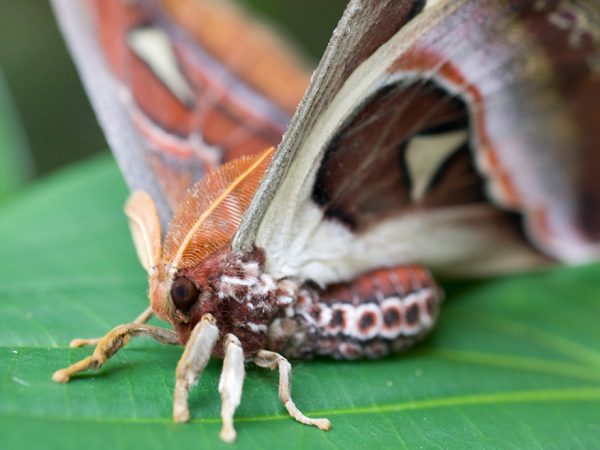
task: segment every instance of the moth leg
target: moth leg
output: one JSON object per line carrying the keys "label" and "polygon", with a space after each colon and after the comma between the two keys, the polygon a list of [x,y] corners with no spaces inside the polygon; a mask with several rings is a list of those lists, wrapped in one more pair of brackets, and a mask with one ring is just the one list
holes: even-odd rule
{"label": "moth leg", "polygon": [[133,323],[117,326],[101,339],[92,355],[66,368],[58,370],[53,374],[52,379],[56,382],[67,383],[74,374],[87,370],[95,370],[101,368],[103,364],[119,350],[128,343],[131,338],[137,336],[146,336],[151,337],[162,343],[169,344],[179,344],[178,335],[174,331],[149,325]]}
{"label": "moth leg", "polygon": [[188,397],[190,388],[197,383],[199,377],[209,361],[213,349],[219,336],[219,331],[217,327],[215,318],[210,314],[205,314],[200,321],[195,326],[178,363],[176,371],[176,382],[174,396],[173,415],[175,422],[187,422],[189,419]]}
{"label": "moth leg", "polygon": [[220,433],[221,439],[226,442],[233,442],[236,438],[236,432],[233,423],[233,418],[235,411],[240,403],[245,373],[243,349],[239,340],[232,334],[227,334],[224,345],[225,351],[224,361],[218,389],[221,395],[222,403],[221,414],[223,422],[222,429]]}
{"label": "moth leg", "polygon": [[313,419],[306,416],[297,408],[291,397],[291,364],[284,357],[277,353],[265,350],[260,350],[253,361],[259,366],[273,370],[279,368],[279,398],[286,408],[291,417],[303,424],[315,426],[322,430],[328,430],[332,427],[329,420],[325,418],[321,418]]}
{"label": "moth leg", "polygon": [[[75,338],[69,343],[69,347],[74,348],[91,345],[97,345],[101,341],[102,337],[98,337],[96,338]],[[132,321],[133,324],[144,324],[153,316],[153,312],[151,307],[149,306]]]}

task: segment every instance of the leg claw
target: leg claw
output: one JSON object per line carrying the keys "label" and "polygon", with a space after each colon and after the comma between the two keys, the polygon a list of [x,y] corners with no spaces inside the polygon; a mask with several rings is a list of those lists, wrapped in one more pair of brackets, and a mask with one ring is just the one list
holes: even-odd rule
{"label": "leg claw", "polygon": [[70,378],[70,377],[67,372],[63,369],[59,370],[58,370],[53,374],[52,379],[54,382],[61,383],[65,383],[69,382]]}
{"label": "leg claw", "polygon": [[236,439],[237,435],[235,429],[228,427],[224,427],[221,431],[219,437],[220,435],[221,440],[227,443],[233,443]]}
{"label": "leg claw", "polygon": [[180,423],[185,423],[189,421],[190,419],[189,409],[181,407],[176,407],[174,410],[173,417],[175,422]]}

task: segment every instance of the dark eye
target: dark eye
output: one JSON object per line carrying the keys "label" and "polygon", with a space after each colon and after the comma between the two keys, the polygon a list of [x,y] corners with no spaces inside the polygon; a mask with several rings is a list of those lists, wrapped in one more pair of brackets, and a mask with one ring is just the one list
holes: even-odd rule
{"label": "dark eye", "polygon": [[172,300],[176,308],[184,313],[189,310],[198,298],[199,294],[198,289],[190,279],[183,277],[179,277],[174,280],[170,291]]}

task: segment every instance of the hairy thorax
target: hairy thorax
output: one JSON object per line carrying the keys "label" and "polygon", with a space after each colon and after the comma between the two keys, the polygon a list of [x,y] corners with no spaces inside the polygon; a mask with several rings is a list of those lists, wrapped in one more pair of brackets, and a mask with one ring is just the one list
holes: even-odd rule
{"label": "hairy thorax", "polygon": [[[243,255],[225,251],[216,254],[198,266],[181,270],[178,275],[194,281],[200,292],[198,300],[186,314],[176,313],[167,318],[174,326],[180,337],[182,343],[187,342],[194,327],[206,313],[210,313],[215,317],[222,339],[230,332],[240,340],[246,356],[251,356],[268,347],[268,327],[278,311],[277,304],[277,286],[270,275],[261,272],[262,260],[260,253],[256,252],[252,255]],[[219,356],[222,345],[215,345],[215,353]]]}

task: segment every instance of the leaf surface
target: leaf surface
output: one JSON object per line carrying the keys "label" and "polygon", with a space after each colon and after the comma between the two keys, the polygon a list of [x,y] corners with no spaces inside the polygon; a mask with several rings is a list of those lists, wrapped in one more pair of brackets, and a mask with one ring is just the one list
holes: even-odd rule
{"label": "leaf surface", "polygon": [[[238,441],[234,448],[464,448],[591,448],[600,446],[600,307],[599,264],[576,268],[558,268],[546,272],[481,281],[445,284],[447,296],[438,328],[426,342],[406,354],[375,361],[343,362],[324,360],[294,362],[294,392],[296,403],[307,413],[331,418],[333,429],[327,433],[292,422],[277,399],[276,374],[250,366],[237,421]],[[218,441],[220,401],[217,390],[220,361],[213,361],[190,397],[193,421],[183,426],[171,422],[174,371],[181,349],[142,340],[134,341],[96,373],[82,375],[65,386],[50,381],[53,371],[90,354],[91,349],[68,349],[70,338],[100,335],[119,323],[130,321],[146,306],[146,275],[137,262],[121,206],[128,194],[113,162],[105,156],[47,178],[3,204],[0,210],[0,373],[0,448],[18,449],[41,445],[47,449],[196,448],[232,448]]]}

